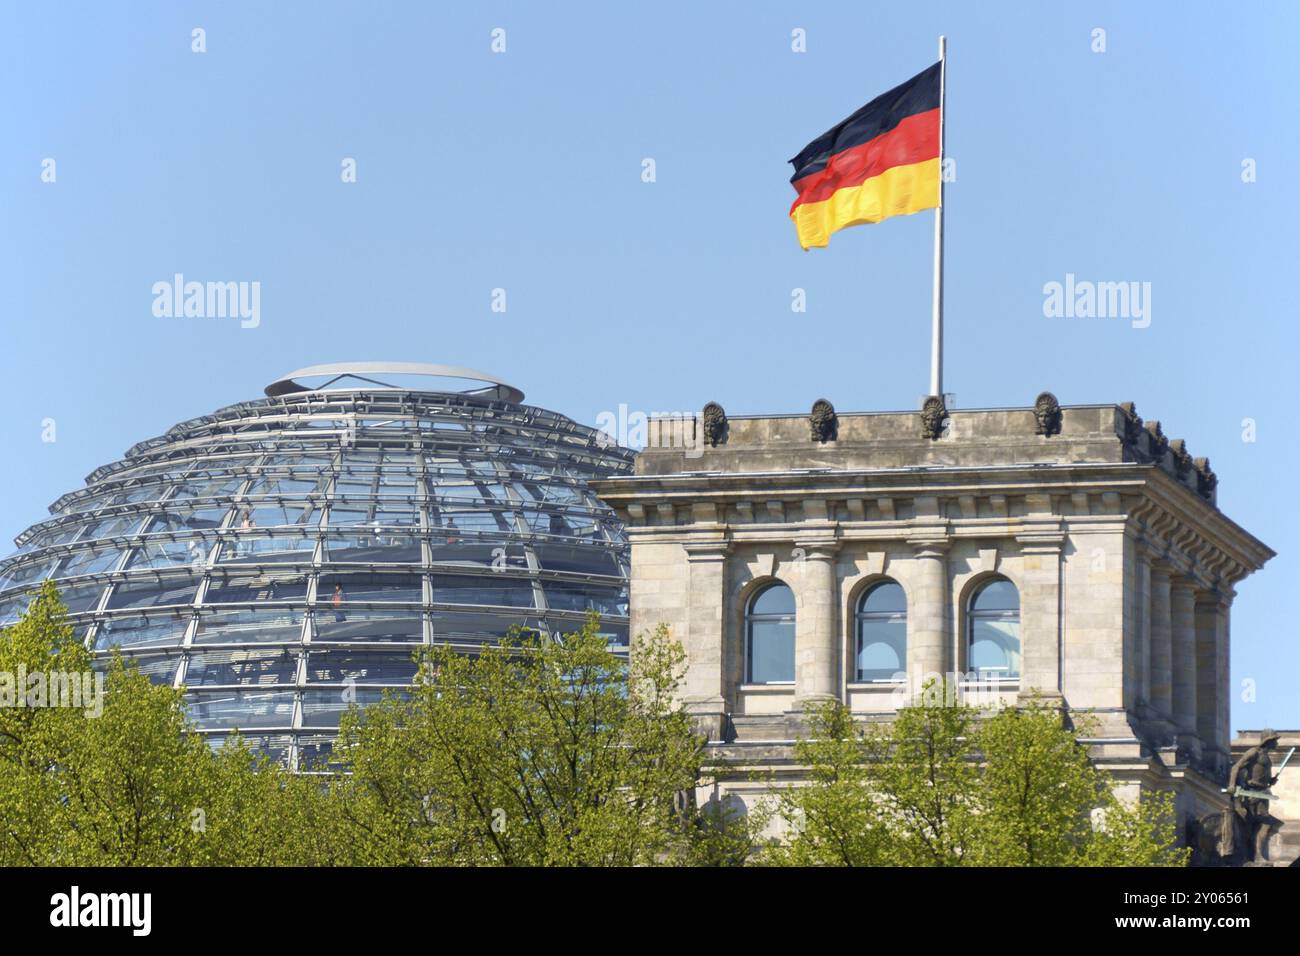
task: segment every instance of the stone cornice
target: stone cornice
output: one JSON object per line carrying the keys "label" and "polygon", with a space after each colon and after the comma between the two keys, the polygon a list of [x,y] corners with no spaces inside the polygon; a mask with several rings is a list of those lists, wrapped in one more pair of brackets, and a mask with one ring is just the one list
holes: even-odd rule
{"label": "stone cornice", "polygon": [[1153,464],[1115,463],[1109,464],[1014,465],[991,468],[925,468],[860,471],[823,470],[745,474],[697,474],[621,477],[594,482],[597,492],[627,519],[630,537],[686,538],[696,531],[725,529],[735,543],[763,543],[832,533],[843,540],[897,541],[1016,537],[1025,546],[1053,548],[1061,535],[1122,532],[1136,540],[1147,555],[1168,560],[1178,573],[1191,577],[1202,587],[1226,589],[1274,556],[1274,552],[1184,485]]}

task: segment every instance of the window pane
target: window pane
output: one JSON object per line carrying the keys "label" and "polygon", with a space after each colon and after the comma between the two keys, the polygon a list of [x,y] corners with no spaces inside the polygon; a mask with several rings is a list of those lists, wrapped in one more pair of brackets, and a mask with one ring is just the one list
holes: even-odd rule
{"label": "window pane", "polygon": [[453,544],[448,544],[446,534],[436,534],[431,537],[431,561],[436,564],[456,564],[505,569],[509,568],[526,569],[528,565],[526,556],[521,546],[509,543],[499,535],[479,537],[458,536]]}
{"label": "window pane", "polygon": [[1018,678],[1020,661],[1019,622],[1015,620],[990,620],[972,619],[971,626],[972,631],[968,665],[969,670],[976,672],[981,676],[995,678]]}
{"label": "window pane", "polygon": [[613,555],[607,549],[596,547],[571,546],[560,544],[546,544],[534,548],[542,569],[550,570],[617,576],[621,572]]}
{"label": "window pane", "polygon": [[783,584],[777,584],[768,587],[755,598],[751,606],[751,613],[756,615],[761,614],[788,614],[793,615],[795,611],[795,603],[791,589]]}
{"label": "window pane", "polygon": [[313,642],[409,642],[418,643],[423,641],[423,629],[422,618],[418,613],[372,610],[347,610],[341,616],[328,608],[318,608],[313,617]]}
{"label": "window pane", "polygon": [[250,728],[279,726],[290,727],[292,723],[294,691],[232,691],[202,691],[187,696],[190,713],[194,720],[204,727],[221,728]]}
{"label": "window pane", "polygon": [[433,599],[435,603],[489,605],[530,608],[535,606],[532,584],[528,579],[511,579],[501,575],[468,576],[434,575],[433,580]]}
{"label": "window pane", "polygon": [[330,535],[326,538],[327,557],[330,561],[354,563],[397,563],[418,565],[422,563],[422,555],[418,538],[394,533],[383,532],[378,534]]}
{"label": "window pane", "polygon": [[888,620],[865,619],[859,622],[859,645],[857,675],[858,681],[892,681],[906,670],[906,623],[904,619]]}
{"label": "window pane", "polygon": [[589,585],[563,584],[548,581],[544,586],[547,603],[551,609],[574,611],[595,611],[602,615],[626,615],[628,612],[626,596],[620,588],[608,588]]}
{"label": "window pane", "polygon": [[205,601],[210,604],[233,603],[257,603],[273,601],[306,600],[307,582],[304,576],[281,577],[233,575],[227,578],[213,577]]}
{"label": "window pane", "polygon": [[115,516],[104,519],[87,528],[80,540],[85,541],[97,538],[103,538],[123,535],[131,532],[140,524],[142,519],[139,514],[128,514]]}
{"label": "window pane", "polygon": [[416,674],[416,666],[409,651],[399,649],[380,651],[338,648],[333,650],[312,649],[308,665],[308,681],[315,683],[340,683],[351,681],[357,684],[391,684],[404,685],[412,683]]}
{"label": "window pane", "polygon": [[99,551],[83,551],[75,552],[67,557],[57,571],[57,577],[69,577],[77,575],[100,573],[114,568],[123,552],[116,549]]}
{"label": "window pane", "polygon": [[261,648],[197,652],[191,655],[185,677],[185,684],[189,687],[220,685],[261,685],[292,684],[296,681],[298,656],[297,649],[285,648]]}
{"label": "window pane", "polygon": [[115,646],[127,647],[158,646],[178,646],[182,641],[188,622],[188,617],[165,616],[150,618],[143,617],[111,618],[104,621],[99,625],[95,646],[98,651]]}
{"label": "window pane", "polygon": [[237,643],[248,642],[297,644],[301,642],[301,618],[296,611],[287,608],[266,610],[239,610],[208,612],[201,615],[194,643]]}
{"label": "window pane", "polygon": [[[432,617],[433,639],[434,644],[475,645],[501,642],[515,625],[535,631],[544,630],[540,621],[533,617],[526,617],[516,613],[464,612],[439,611]],[[575,631],[581,627],[577,624],[569,624],[562,630]]]}
{"label": "window pane", "polygon": [[133,554],[127,565],[128,569],[159,568],[187,565],[198,568],[204,564],[212,545],[212,539],[201,537],[190,537],[177,540],[147,540]]}
{"label": "window pane", "polygon": [[750,625],[749,670],[749,683],[793,682],[794,676],[795,628],[793,622],[775,622],[753,621]]}
{"label": "window pane", "polygon": [[70,614],[81,613],[93,610],[97,606],[104,589],[99,583],[80,587],[67,588],[60,590],[60,595]]}
{"label": "window pane", "polygon": [[861,610],[865,613],[906,613],[906,600],[902,587],[894,582],[885,582],[871,588],[866,595]]}
{"label": "window pane", "polygon": [[408,602],[418,604],[423,602],[422,578],[416,575],[376,574],[322,574],[317,590],[317,604],[333,605],[348,602]]}
{"label": "window pane", "polygon": [[171,686],[180,659],[179,655],[174,651],[168,654],[152,654],[129,656],[125,656],[125,662],[135,661],[140,673],[148,678],[152,683]]}
{"label": "window pane", "polygon": [[106,607],[110,609],[192,604],[197,586],[192,578],[187,577],[182,579],[169,581],[157,581],[153,580],[125,583],[117,585]]}
{"label": "window pane", "polygon": [[290,534],[273,536],[243,535],[235,539],[224,539],[218,562],[223,564],[238,563],[311,563],[317,538],[313,535]]}
{"label": "window pane", "polygon": [[302,722],[304,727],[337,728],[342,714],[346,712],[352,702],[364,707],[381,699],[383,691],[373,688],[348,688],[337,689],[306,690],[303,694],[303,715]]}
{"label": "window pane", "polygon": [[972,603],[972,610],[976,611],[995,610],[1006,610],[1015,611],[1019,609],[1019,602],[1017,589],[1009,580],[999,579],[990,582],[979,590]]}

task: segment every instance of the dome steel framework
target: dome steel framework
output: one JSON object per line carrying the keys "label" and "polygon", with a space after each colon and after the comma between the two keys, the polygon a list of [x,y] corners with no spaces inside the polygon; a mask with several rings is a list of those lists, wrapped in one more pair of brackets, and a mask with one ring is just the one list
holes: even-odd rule
{"label": "dome steel framework", "polygon": [[[469,652],[521,625],[549,634],[577,629],[594,609],[614,644],[627,645],[627,553],[621,522],[587,487],[587,480],[630,470],[633,453],[560,414],[523,404],[520,390],[470,370],[405,364],[362,363],[301,369],[268,386],[266,399],[240,403],[180,424],[128,450],[124,459],[93,471],[82,488],[57,499],[48,518],[18,535],[18,552],[0,563],[0,627],[18,619],[42,579],[56,580],[78,632],[101,660],[116,646],[154,681],[183,686],[195,725],[216,744],[235,729],[264,751],[301,769],[327,758],[341,715],[351,702],[371,703],[387,688],[408,688],[415,674],[411,653],[421,644],[445,642]],[[489,382],[468,391],[423,390],[384,384],[393,375],[431,375]],[[330,379],[315,389],[295,381],[314,375]]]}

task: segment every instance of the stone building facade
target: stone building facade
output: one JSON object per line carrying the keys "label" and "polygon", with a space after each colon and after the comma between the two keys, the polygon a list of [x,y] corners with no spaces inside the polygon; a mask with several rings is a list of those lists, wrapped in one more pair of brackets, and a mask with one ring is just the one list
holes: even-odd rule
{"label": "stone building facade", "polygon": [[1062,407],[1045,392],[1032,407],[949,411],[934,397],[918,412],[839,414],[823,399],[804,415],[730,416],[713,402],[698,416],[654,419],[633,474],[595,482],[597,493],[625,519],[631,546],[631,628],[634,635],[665,622],[687,651],[684,699],[717,756],[736,768],[713,795],[749,802],[766,787],[755,778],[799,781],[790,745],[802,732],[801,710],[810,700],[838,698],[867,720],[886,720],[930,675],[945,676],[992,699],[1013,702],[1033,693],[1095,715],[1098,731],[1089,746],[1126,797],[1145,787],[1175,789],[1184,815],[1220,810],[1231,748],[1229,673],[1230,612],[1238,583],[1274,553],[1217,509],[1214,471],[1153,421],[1143,422],[1131,404]]}

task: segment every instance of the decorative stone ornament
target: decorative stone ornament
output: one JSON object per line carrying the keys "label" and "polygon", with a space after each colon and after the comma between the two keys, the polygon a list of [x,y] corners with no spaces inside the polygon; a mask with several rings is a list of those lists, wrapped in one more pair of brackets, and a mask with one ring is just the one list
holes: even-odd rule
{"label": "decorative stone ornament", "polygon": [[933,395],[926,398],[921,410],[920,415],[922,428],[921,437],[936,440],[941,437],[945,421],[949,415],[942,396]]}
{"label": "decorative stone ornament", "polygon": [[1211,468],[1208,457],[1197,457],[1192,462],[1197,474],[1197,492],[1208,500],[1212,499],[1214,491],[1217,485],[1217,477]]}
{"label": "decorative stone ornament", "polygon": [[1148,435],[1150,451],[1153,457],[1157,460],[1162,459],[1168,448],[1168,440],[1162,430],[1160,420],[1153,420],[1145,424],[1145,428]]}
{"label": "decorative stone ornament", "polygon": [[1169,442],[1169,448],[1172,452],[1176,473],[1180,480],[1186,476],[1193,466],[1193,460],[1186,448],[1186,442],[1182,439],[1175,439]]}
{"label": "decorative stone ornament", "polygon": [[1136,444],[1143,430],[1143,419],[1137,415],[1135,403],[1130,401],[1121,403],[1120,408],[1124,415],[1124,425],[1125,429],[1124,438],[1125,443],[1131,445]]}
{"label": "decorative stone ornament", "polygon": [[818,442],[836,441],[837,435],[837,416],[831,403],[824,398],[818,400],[813,404],[809,418],[812,440]]}
{"label": "decorative stone ornament", "polygon": [[1036,434],[1048,437],[1060,433],[1062,413],[1058,400],[1052,393],[1045,391],[1038,396],[1033,409],[1036,425],[1035,429]]}
{"label": "decorative stone ornament", "polygon": [[725,443],[727,435],[727,418],[724,410],[720,404],[711,401],[705,405],[702,411],[702,420],[703,436],[705,443],[712,448]]}

